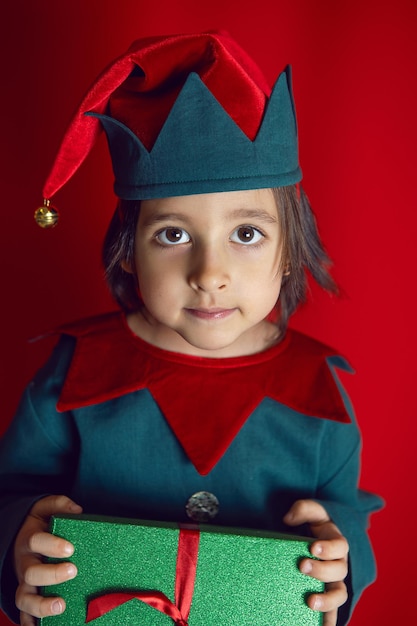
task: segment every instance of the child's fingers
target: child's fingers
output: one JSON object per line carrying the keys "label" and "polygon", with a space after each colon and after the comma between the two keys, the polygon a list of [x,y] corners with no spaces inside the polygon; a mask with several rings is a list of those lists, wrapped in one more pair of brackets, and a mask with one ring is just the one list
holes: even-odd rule
{"label": "child's fingers", "polygon": [[348,571],[347,563],[345,559],[326,561],[318,561],[311,559],[303,559],[300,564],[300,571],[305,574],[315,578],[323,582],[328,583],[336,581],[342,581],[346,578]]}
{"label": "child's fingers", "polygon": [[338,607],[345,603],[348,597],[346,585],[343,581],[346,577],[348,572],[348,561],[347,557],[349,548],[347,540],[343,537],[336,525],[332,522],[327,512],[322,505],[312,500],[298,500],[293,505],[284,518],[284,522],[291,526],[297,526],[306,523],[310,524],[313,535],[318,539],[312,543],[310,550],[312,554],[321,560],[305,559],[300,563],[301,571],[326,583],[326,592],[319,594],[311,594],[307,600],[307,604],[311,609],[323,612],[323,626],[336,626]]}
{"label": "child's fingers", "polygon": [[42,597],[38,595],[36,587],[25,584],[23,584],[18,587],[16,594],[16,606],[21,612],[21,623],[30,626],[35,623],[31,616],[37,617],[37,618],[61,614],[65,609],[65,603],[63,599],[58,597]]}
{"label": "child's fingers", "polygon": [[[19,582],[28,582],[33,585],[54,584],[63,580],[46,582],[41,582],[34,578],[34,572],[38,572],[38,568],[45,568],[46,564],[42,563],[41,557],[67,558],[73,554],[74,548],[72,544],[66,540],[45,532],[36,532],[29,534],[22,532],[15,548],[15,569]],[[57,573],[62,573],[62,571],[67,564],[63,563],[60,569]]]}
{"label": "child's fingers", "polygon": [[36,554],[44,556],[60,558],[65,558],[72,555],[74,550],[72,544],[64,539],[55,536],[47,532],[49,517],[55,513],[82,512],[81,507],[65,496],[48,496],[37,501],[33,506],[28,516],[25,520],[16,538],[14,548],[14,558],[15,568],[19,581],[23,580],[26,567],[25,562],[28,555]]}
{"label": "child's fingers", "polygon": [[50,516],[59,513],[75,513],[77,514],[82,512],[82,507],[77,504],[65,495],[51,495],[37,501],[33,506],[30,513],[33,516],[43,520],[48,520]]}
{"label": "child's fingers", "polygon": [[47,564],[34,560],[34,562],[25,569],[24,578],[24,583],[28,585],[37,587],[45,585],[51,585],[58,584],[71,579],[77,575],[77,568],[73,563],[65,562],[54,564]]}
{"label": "child's fingers", "polygon": [[312,528],[312,532],[316,537],[322,535],[325,539],[313,542],[310,548],[311,553],[315,556],[323,560],[329,560],[346,559],[349,551],[349,545],[345,537],[341,535],[337,528],[332,522],[328,522],[320,528],[320,532],[316,532],[316,528]]}
{"label": "child's fingers", "polygon": [[339,582],[329,583],[326,587],[326,592],[319,594],[312,594],[308,597],[307,602],[308,606],[313,610],[327,613],[335,611],[347,601],[348,597],[346,585],[340,581]]}
{"label": "child's fingers", "polygon": [[312,500],[305,499],[303,500],[297,500],[292,506],[284,518],[285,523],[291,526],[297,526],[305,523],[314,524],[320,524],[331,521],[326,511],[322,505]]}
{"label": "child's fingers", "polygon": [[284,522],[291,526],[295,526],[307,523],[310,525],[313,535],[320,541],[315,541],[311,547],[311,551],[314,556],[324,560],[341,559],[347,557],[349,546],[347,541],[335,524],[331,520],[323,506],[312,500],[298,500],[293,505],[284,518]]}
{"label": "child's fingers", "polygon": [[63,558],[71,556],[74,551],[74,546],[66,540],[46,532],[36,532],[28,537],[27,544],[27,548],[29,552],[39,554],[48,557]]}
{"label": "child's fingers", "polygon": [[16,606],[21,612],[20,622],[24,626],[35,626],[35,621],[33,617],[43,617],[62,613],[65,609],[65,603],[61,598],[51,597],[41,597],[38,593],[38,586],[57,584],[73,578],[77,575],[77,570],[75,565],[69,562],[65,562],[54,564],[46,564],[41,562],[35,557],[26,558],[23,569],[24,573],[24,579],[18,587],[16,594]]}

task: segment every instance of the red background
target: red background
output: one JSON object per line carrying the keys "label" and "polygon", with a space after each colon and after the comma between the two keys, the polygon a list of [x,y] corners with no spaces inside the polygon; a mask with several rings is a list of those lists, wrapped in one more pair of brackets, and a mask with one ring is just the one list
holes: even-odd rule
{"label": "red background", "polygon": [[[217,28],[227,29],[255,58],[271,82],[288,61],[293,65],[304,183],[318,217],[321,233],[335,264],[334,273],[344,292],[342,299],[333,299],[313,288],[309,304],[293,318],[293,325],[337,347],[350,358],[358,374],[343,379],[355,404],[364,440],[362,487],[382,494],[388,506],[372,520],[371,534],[378,561],[379,579],[364,595],[351,622],[352,626],[381,626],[407,622],[414,604],[415,571],[411,549],[416,508],[411,488],[414,465],[416,396],[414,391],[415,309],[416,192],[415,187],[416,111],[417,7],[413,0],[290,0],[259,0],[255,2],[213,0],[205,5],[194,1],[90,0],[14,0],[3,7],[1,33],[2,207],[0,238],[2,302],[1,401],[1,428],[7,427],[23,387],[50,350],[50,340],[29,344],[27,339],[61,323],[113,308],[100,273],[100,244],[115,203],[110,166],[104,138],[77,174],[56,197],[63,216],[59,228],[43,232],[33,223],[32,212],[41,200],[41,188],[68,120],[82,95],[102,68],[139,36]],[[9,622],[0,615],[0,626]]]}

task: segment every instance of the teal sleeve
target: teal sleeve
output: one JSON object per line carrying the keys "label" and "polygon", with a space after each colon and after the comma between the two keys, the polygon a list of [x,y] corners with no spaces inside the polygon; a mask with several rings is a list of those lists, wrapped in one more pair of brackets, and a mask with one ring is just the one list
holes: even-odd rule
{"label": "teal sleeve", "polygon": [[[339,609],[338,626],[347,624],[354,608],[364,589],[376,579],[376,567],[374,555],[368,536],[368,530],[371,514],[384,506],[383,500],[378,496],[359,488],[359,484],[361,452],[361,437],[352,406],[344,389],[335,376],[338,386],[352,421],[350,425],[342,425],[329,421],[327,422],[320,452],[320,464],[321,470],[320,485],[315,499],[323,505],[330,517],[338,527],[349,543],[349,574],[346,581],[350,598],[347,603]],[[335,364],[336,359],[329,359],[330,365]],[[340,360],[336,362],[340,367]]]}
{"label": "teal sleeve", "polygon": [[57,394],[61,386],[73,349],[73,340],[66,336],[59,343],[48,362],[26,388],[13,421],[0,441],[0,518],[2,522],[2,530],[0,536],[1,608],[13,622],[19,623],[19,614],[15,606],[14,600],[17,583],[12,564],[12,549],[16,535],[34,502],[48,494],[68,492],[71,479],[71,471],[74,466],[74,437],[70,418],[54,419]]}

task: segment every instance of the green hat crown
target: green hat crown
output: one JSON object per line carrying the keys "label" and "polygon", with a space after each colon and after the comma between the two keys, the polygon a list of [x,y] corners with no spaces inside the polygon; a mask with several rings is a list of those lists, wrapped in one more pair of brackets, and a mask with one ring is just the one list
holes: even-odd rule
{"label": "green hat crown", "polygon": [[84,114],[99,119],[107,135],[115,178],[114,191],[119,198],[134,200],[203,193],[284,186],[299,182],[302,176],[298,160],[298,148],[297,127],[291,80],[291,70],[289,65],[280,75],[267,102],[259,130],[254,140],[250,139],[230,116],[197,74],[190,72],[152,148],[148,150],[130,128],[111,116],[90,111]]}

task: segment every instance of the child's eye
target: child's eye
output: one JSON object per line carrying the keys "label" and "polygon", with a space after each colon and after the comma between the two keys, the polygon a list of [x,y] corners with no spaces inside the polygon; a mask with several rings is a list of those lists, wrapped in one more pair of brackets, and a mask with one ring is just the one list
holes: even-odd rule
{"label": "child's eye", "polygon": [[232,233],[230,237],[231,241],[237,243],[250,244],[254,244],[258,243],[264,236],[262,232],[255,228],[251,226],[240,226]]}
{"label": "child's eye", "polygon": [[157,241],[163,245],[170,246],[172,245],[188,243],[190,240],[190,235],[184,230],[180,228],[170,227],[162,230],[156,236]]}

